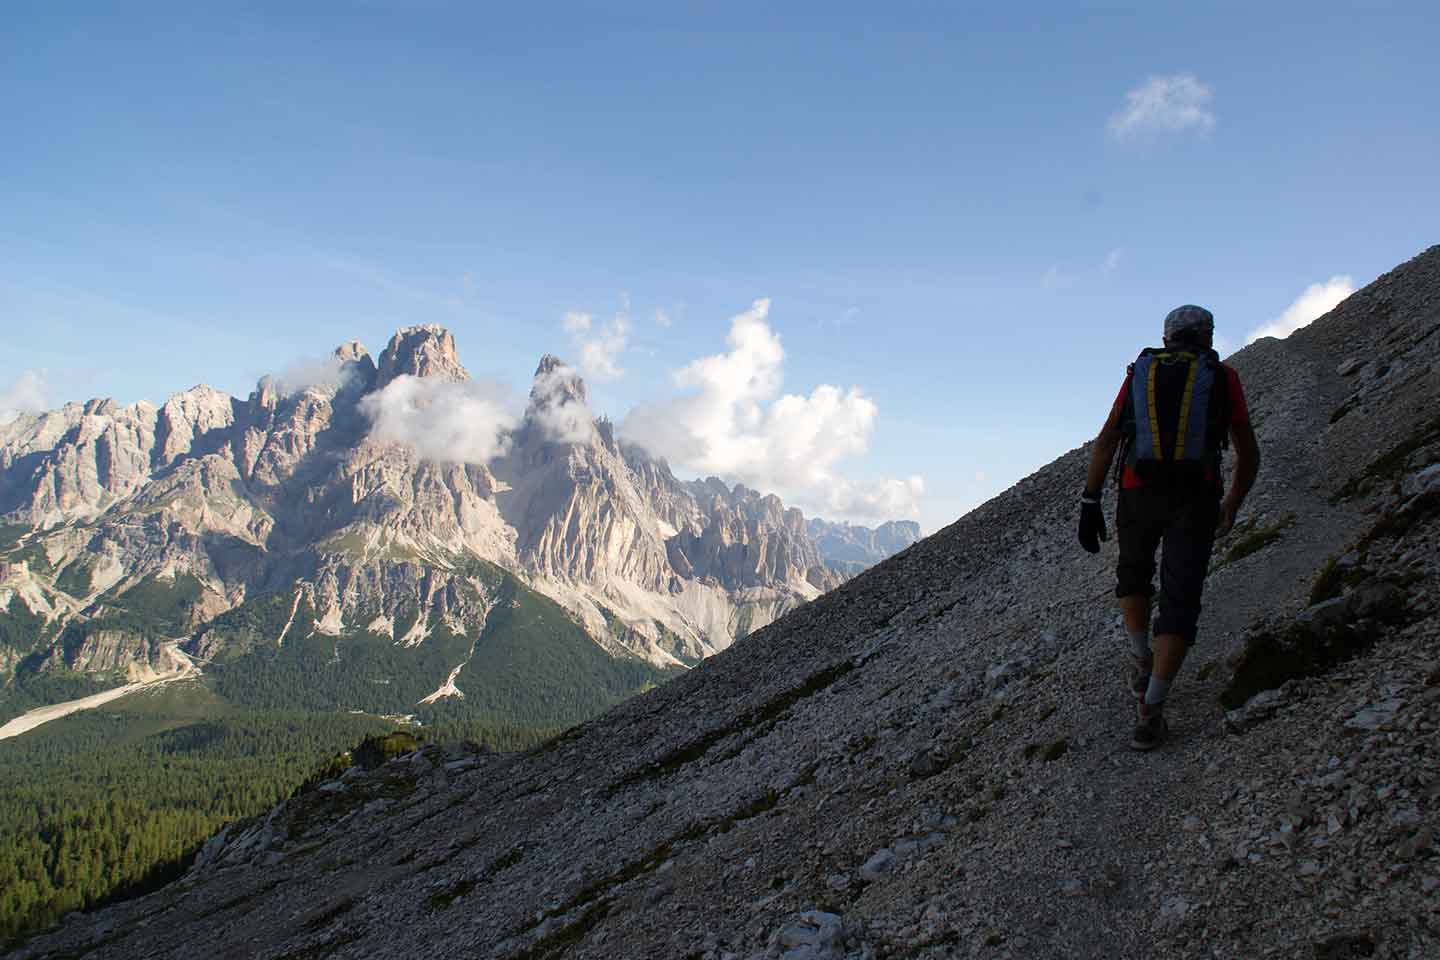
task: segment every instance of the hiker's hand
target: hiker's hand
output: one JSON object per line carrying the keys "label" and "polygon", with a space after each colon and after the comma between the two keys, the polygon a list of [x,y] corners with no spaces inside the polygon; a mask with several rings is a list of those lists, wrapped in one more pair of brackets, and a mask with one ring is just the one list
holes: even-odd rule
{"label": "hiker's hand", "polygon": [[1092,495],[1088,494],[1082,495],[1078,535],[1080,543],[1085,550],[1091,553],[1099,553],[1099,542],[1108,540],[1101,502],[1098,494]]}
{"label": "hiker's hand", "polygon": [[1222,537],[1228,535],[1233,528],[1238,507],[1227,500],[1221,506],[1219,519],[1216,530],[1216,537]]}

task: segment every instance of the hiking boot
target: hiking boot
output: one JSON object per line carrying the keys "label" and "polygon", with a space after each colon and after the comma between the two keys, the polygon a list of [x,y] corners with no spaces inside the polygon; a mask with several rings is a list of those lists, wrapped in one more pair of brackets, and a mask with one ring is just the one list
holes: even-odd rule
{"label": "hiking boot", "polygon": [[1153,663],[1153,658],[1133,658],[1129,685],[1133,696],[1137,703],[1142,703],[1148,690]]}
{"label": "hiking boot", "polygon": [[1161,706],[1142,703],[1139,708],[1137,722],[1132,739],[1132,747],[1137,750],[1147,751],[1163,743],[1168,735],[1168,726]]}

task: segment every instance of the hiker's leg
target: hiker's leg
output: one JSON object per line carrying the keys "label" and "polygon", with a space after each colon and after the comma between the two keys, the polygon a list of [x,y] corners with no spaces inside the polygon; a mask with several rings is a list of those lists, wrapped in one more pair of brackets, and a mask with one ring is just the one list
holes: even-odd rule
{"label": "hiker's leg", "polygon": [[1119,551],[1116,592],[1131,649],[1131,666],[1128,683],[1132,697],[1143,699],[1151,681],[1153,658],[1150,641],[1151,600],[1154,590],[1155,555],[1162,528],[1150,504],[1154,497],[1146,497],[1144,490],[1121,490],[1117,499],[1116,523]]}
{"label": "hiker's leg", "polygon": [[1177,675],[1184,660],[1189,646],[1184,637],[1177,634],[1157,634],[1153,639],[1154,663],[1152,676],[1157,677],[1168,687]]}
{"label": "hiker's leg", "polygon": [[1204,583],[1208,568],[1218,514],[1218,501],[1206,495],[1200,495],[1178,505],[1164,533],[1160,573],[1159,614],[1156,619],[1154,644],[1155,658],[1151,682],[1145,697],[1146,704],[1157,705],[1163,703],[1191,645],[1195,641]]}
{"label": "hiker's leg", "polygon": [[1151,606],[1149,593],[1124,596],[1119,597],[1119,603],[1125,628],[1127,632],[1132,634],[1140,632],[1149,633],[1151,614]]}
{"label": "hiker's leg", "polygon": [[1163,518],[1154,508],[1155,498],[1143,490],[1121,490],[1117,499],[1116,518],[1116,534],[1119,548],[1116,572],[1117,583],[1115,593],[1120,605],[1127,632],[1148,631],[1150,626],[1150,599],[1155,591],[1153,581],[1156,568],[1155,556],[1163,530]]}

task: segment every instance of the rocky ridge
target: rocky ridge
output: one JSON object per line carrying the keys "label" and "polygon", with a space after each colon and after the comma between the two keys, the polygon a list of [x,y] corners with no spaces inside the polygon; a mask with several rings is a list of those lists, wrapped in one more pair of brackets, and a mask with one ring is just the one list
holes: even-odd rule
{"label": "rocky ridge", "polygon": [[394,958],[424,952],[498,958],[759,957],[1432,957],[1440,942],[1440,494],[1440,246],[1393,270],[1287,341],[1263,340],[1230,359],[1245,381],[1265,463],[1240,527],[1217,547],[1200,637],[1170,703],[1172,741],[1149,755],[1127,749],[1134,709],[1124,684],[1126,651],[1110,597],[1114,543],[1093,558],[1074,545],[1074,506],[1089,448],[1072,451],[967,516],[666,684],[527,754],[499,755],[433,747],[316,785],[262,818],[233,825],[209,842],[186,878],[151,895],[72,920],[15,952],[16,960],[83,952],[96,958],[183,957],[203,938],[220,956]]}
{"label": "rocky ridge", "polygon": [[[714,480],[685,483],[639,448],[621,447],[608,420],[592,416],[582,380],[555,356],[541,359],[525,414],[482,462],[443,462],[373,429],[377,410],[389,399],[410,409],[466,401],[468,376],[448,330],[428,324],[398,331],[376,362],[358,342],[344,344],[301,384],[266,376],[244,402],[202,385],[176,395],[161,406],[94,400],[0,425],[0,619],[14,622],[0,637],[0,660],[8,674],[17,665],[148,675],[163,667],[167,641],[181,641],[187,653],[207,660],[242,642],[214,618],[278,594],[308,635],[373,637],[411,648],[443,629],[460,636],[478,636],[497,600],[491,566],[519,577],[527,587],[557,602],[606,651],[667,669],[692,664],[840,582],[807,534],[803,517],[776,499]],[[137,627],[135,597],[145,595],[174,614]],[[246,636],[241,646],[283,641],[282,620],[269,624],[277,637]],[[13,636],[43,634],[38,646],[14,645]]]}

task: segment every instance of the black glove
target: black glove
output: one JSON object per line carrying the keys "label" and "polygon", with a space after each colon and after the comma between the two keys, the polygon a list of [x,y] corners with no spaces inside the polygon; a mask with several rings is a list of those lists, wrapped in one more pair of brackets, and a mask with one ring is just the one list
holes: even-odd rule
{"label": "black glove", "polygon": [[1080,543],[1085,550],[1092,553],[1099,553],[1099,542],[1109,540],[1104,519],[1100,494],[1082,494],[1078,535]]}

